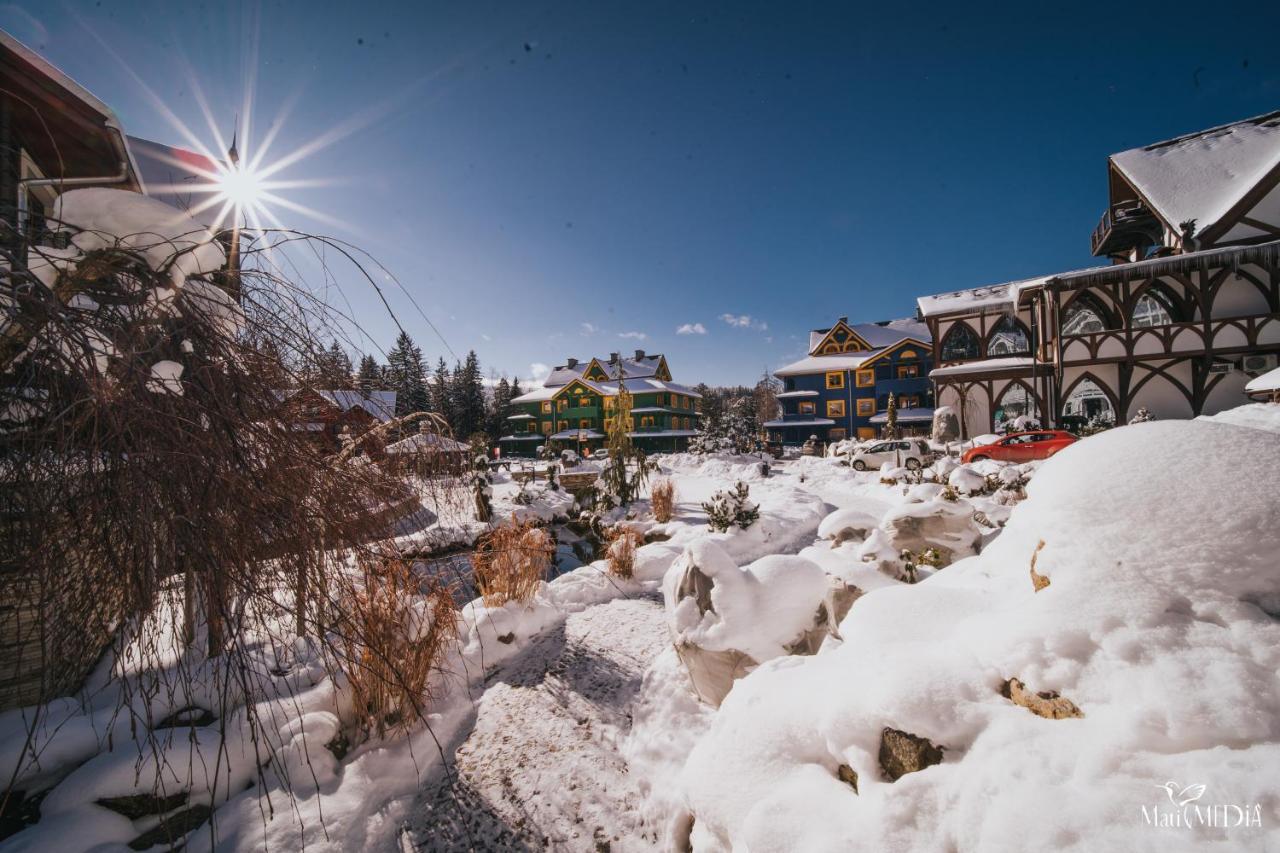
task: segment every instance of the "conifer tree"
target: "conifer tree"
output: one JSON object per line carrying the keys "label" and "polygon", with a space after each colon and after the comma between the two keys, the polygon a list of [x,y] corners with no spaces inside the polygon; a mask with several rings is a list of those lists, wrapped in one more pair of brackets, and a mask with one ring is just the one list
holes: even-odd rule
{"label": "conifer tree", "polygon": [[512,390],[511,385],[505,376],[499,379],[494,388],[489,426],[487,431],[491,439],[495,439],[507,432],[507,424],[506,420],[510,412],[510,401],[512,397]]}
{"label": "conifer tree", "polygon": [[383,370],[373,355],[362,355],[356,381],[357,387],[366,394],[376,390],[383,390],[384,379]]}

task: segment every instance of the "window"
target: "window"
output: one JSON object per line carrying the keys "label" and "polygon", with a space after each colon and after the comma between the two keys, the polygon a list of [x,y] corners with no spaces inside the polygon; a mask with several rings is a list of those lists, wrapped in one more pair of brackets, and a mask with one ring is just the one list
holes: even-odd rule
{"label": "window", "polygon": [[579,407],[590,407],[592,404],[590,398],[584,396],[578,398],[578,403]]}
{"label": "window", "polygon": [[604,421],[604,427],[607,432],[612,432],[614,428],[615,418],[606,418]]}
{"label": "window", "polygon": [[1064,419],[1070,419],[1084,423],[1091,421],[1110,424],[1115,423],[1115,413],[1109,397],[1095,382],[1088,378],[1085,378],[1074,387],[1064,403],[1062,413]]}
{"label": "window", "polygon": [[998,400],[994,413],[994,421],[998,430],[1002,424],[1024,416],[1032,416],[1035,406],[1033,396],[1023,384],[1015,383],[1008,386]]}
{"label": "window", "polygon": [[920,407],[920,397],[917,395],[905,395],[899,397],[896,402],[898,408],[916,408]]}
{"label": "window", "polygon": [[943,361],[959,361],[975,359],[979,358],[980,348],[977,334],[966,324],[962,322],[955,322],[944,337],[941,347],[941,357]]}
{"label": "window", "polygon": [[894,442],[883,442],[874,445],[868,449],[867,453],[884,453],[893,451],[894,447]]}
{"label": "window", "polygon": [[564,411],[567,407],[568,400],[562,398],[557,401],[557,411]]}
{"label": "window", "polygon": [[869,416],[875,414],[875,400],[872,398],[862,398],[857,401],[857,416]]}
{"label": "window", "polygon": [[845,400],[830,400],[826,402],[826,414],[828,418],[845,417]]}
{"label": "window", "polygon": [[897,373],[897,378],[901,379],[917,377],[919,373],[918,365],[914,364],[899,364],[896,369]]}
{"label": "window", "polygon": [[811,401],[801,401],[798,405],[798,410],[800,414],[814,414],[816,411],[815,403]]}
{"label": "window", "polygon": [[549,435],[552,431],[552,421],[547,421],[542,423],[542,428],[541,430],[544,435]]}
{"label": "window", "polygon": [[1074,299],[1063,313],[1062,330],[1062,335],[1079,335],[1100,332],[1106,330],[1109,326],[1106,317],[1106,312],[1096,300],[1086,294]]}
{"label": "window", "polygon": [[614,409],[615,403],[615,397],[604,397],[604,408],[606,411],[610,411]]}
{"label": "window", "polygon": [[1020,322],[1010,315],[1005,315],[993,326],[988,343],[988,356],[1004,356],[1024,354],[1030,354],[1030,345],[1028,336],[1025,329]]}
{"label": "window", "polygon": [[875,436],[875,428],[863,426],[857,428],[857,437],[859,441],[863,441],[873,439]]}
{"label": "window", "polygon": [[656,405],[661,406],[665,405],[665,395],[659,393],[656,397]]}
{"label": "window", "polygon": [[918,353],[914,350],[910,349],[902,350],[899,356],[900,360],[904,361],[918,358]]}
{"label": "window", "polygon": [[1131,317],[1131,326],[1137,328],[1169,325],[1176,322],[1177,311],[1174,300],[1163,287],[1153,286],[1145,291],[1135,304]]}
{"label": "window", "polygon": [[640,417],[640,428],[649,428],[653,427],[655,421],[654,416],[648,415]]}
{"label": "window", "polygon": [[847,431],[843,428],[831,428],[828,432],[828,440],[833,442],[845,439],[847,436]]}
{"label": "window", "polygon": [[845,386],[845,374],[841,371],[827,372],[825,376],[826,384],[826,389],[843,389]]}
{"label": "window", "polygon": [[530,421],[528,424],[528,432],[534,433],[538,431],[538,425],[536,421]]}
{"label": "window", "polygon": [[541,405],[541,411],[546,414],[550,414],[552,410],[552,403],[549,401],[544,401]]}
{"label": "window", "polygon": [[558,422],[558,430],[563,431],[568,429],[569,425],[568,421],[563,420]]}
{"label": "window", "polygon": [[855,383],[857,387],[870,387],[875,385],[875,373],[874,369],[858,369],[855,375]]}
{"label": "window", "polygon": [[591,420],[585,418],[579,420],[579,429],[585,430],[591,428],[592,424]]}

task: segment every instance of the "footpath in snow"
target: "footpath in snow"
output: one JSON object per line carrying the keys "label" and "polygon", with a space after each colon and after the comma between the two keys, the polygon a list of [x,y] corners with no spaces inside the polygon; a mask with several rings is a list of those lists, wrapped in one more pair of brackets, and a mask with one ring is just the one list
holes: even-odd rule
{"label": "footpath in snow", "polygon": [[637,804],[643,796],[617,745],[630,727],[630,708],[647,666],[670,643],[657,596],[613,600],[570,615],[563,624],[537,637],[522,653],[499,667],[487,680],[474,725],[446,769],[425,785],[413,818],[401,839],[403,850],[632,849],[649,846],[650,832],[640,824]]}

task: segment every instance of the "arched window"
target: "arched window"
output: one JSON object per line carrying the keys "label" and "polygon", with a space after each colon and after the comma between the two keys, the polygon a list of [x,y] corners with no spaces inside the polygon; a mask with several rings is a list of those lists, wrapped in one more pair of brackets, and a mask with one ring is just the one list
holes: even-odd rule
{"label": "arched window", "polygon": [[980,350],[978,336],[968,325],[962,322],[958,322],[953,325],[944,338],[941,347],[941,357],[943,361],[959,361],[979,358]]}
{"label": "arched window", "polygon": [[991,332],[988,345],[988,356],[994,356],[1030,354],[1030,342],[1024,326],[1011,315],[1004,315],[995,325]]}
{"label": "arched window", "polygon": [[1071,302],[1063,314],[1062,327],[1062,335],[1080,335],[1104,331],[1109,328],[1106,312],[1096,300],[1086,295],[1082,295]]}
{"label": "arched window", "polygon": [[1130,320],[1132,327],[1137,328],[1167,325],[1175,323],[1179,314],[1175,300],[1165,288],[1157,285],[1146,289],[1134,305]]}
{"label": "arched window", "polygon": [[[1006,431],[1013,429],[1031,428],[1028,422],[1037,420],[1037,409],[1034,397],[1024,384],[1018,383],[1011,383],[997,401],[993,414],[993,419],[998,431]],[[1018,419],[1023,419],[1022,425],[1017,425]]]}
{"label": "arched window", "polygon": [[1063,404],[1062,414],[1064,423],[1069,428],[1077,429],[1090,423],[1101,424],[1115,424],[1115,412],[1109,397],[1095,382],[1088,378],[1084,378],[1073,387]]}

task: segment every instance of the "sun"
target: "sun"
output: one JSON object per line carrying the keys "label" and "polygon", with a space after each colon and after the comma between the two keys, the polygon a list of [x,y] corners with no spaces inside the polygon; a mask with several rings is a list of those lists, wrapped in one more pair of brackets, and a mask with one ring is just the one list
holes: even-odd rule
{"label": "sun", "polygon": [[254,209],[262,202],[265,189],[262,179],[250,165],[233,162],[227,162],[218,172],[216,179],[217,194],[216,202],[230,204],[238,213]]}

